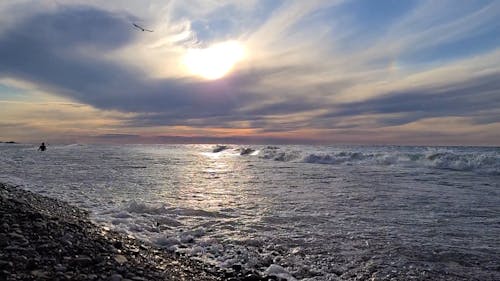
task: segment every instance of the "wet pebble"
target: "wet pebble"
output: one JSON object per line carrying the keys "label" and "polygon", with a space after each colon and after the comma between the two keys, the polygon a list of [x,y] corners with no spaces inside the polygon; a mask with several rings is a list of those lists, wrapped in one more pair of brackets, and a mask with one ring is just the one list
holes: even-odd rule
{"label": "wet pebble", "polygon": [[[174,256],[119,233],[97,227],[89,221],[87,212],[80,210],[62,202],[0,184],[0,280],[130,280],[134,281],[149,280],[200,280],[209,281],[222,280],[221,275],[214,275],[192,261]],[[12,198],[23,198],[16,201]]]}

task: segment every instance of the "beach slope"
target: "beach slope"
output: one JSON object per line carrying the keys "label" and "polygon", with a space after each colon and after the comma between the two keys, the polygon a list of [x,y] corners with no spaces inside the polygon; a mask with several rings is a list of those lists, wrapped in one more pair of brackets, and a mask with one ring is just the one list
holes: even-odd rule
{"label": "beach slope", "polygon": [[97,226],[90,222],[85,211],[59,201],[6,185],[0,184],[0,280],[165,280],[221,280],[216,276],[194,261],[174,256],[129,237]]}

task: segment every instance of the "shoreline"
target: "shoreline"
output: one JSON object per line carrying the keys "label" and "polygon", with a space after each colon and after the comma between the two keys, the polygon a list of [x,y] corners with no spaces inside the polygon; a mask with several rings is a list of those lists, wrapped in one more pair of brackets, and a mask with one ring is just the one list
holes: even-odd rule
{"label": "shoreline", "polygon": [[199,262],[167,252],[129,236],[98,226],[89,220],[88,212],[59,200],[51,198],[18,188],[0,183],[0,215],[1,219],[0,236],[0,280],[110,280],[114,281],[169,280],[201,280],[205,281],[222,280],[267,280],[255,273],[242,271],[221,271]]}

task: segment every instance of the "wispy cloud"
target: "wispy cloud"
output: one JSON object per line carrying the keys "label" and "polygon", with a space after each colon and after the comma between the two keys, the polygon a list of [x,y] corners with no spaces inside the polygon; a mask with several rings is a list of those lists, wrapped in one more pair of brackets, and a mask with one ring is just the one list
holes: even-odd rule
{"label": "wispy cloud", "polygon": [[[500,30],[500,4],[496,1],[475,2],[461,1],[417,1],[369,34],[368,18],[356,17],[355,1],[278,1],[175,1],[127,2],[119,7],[110,1],[61,1],[54,3],[31,3],[0,4],[0,83],[32,93],[47,93],[62,100],[87,106],[96,112],[115,112],[104,119],[119,130],[118,134],[150,135],[182,126],[186,135],[203,130],[208,135],[222,129],[239,134],[249,132],[267,138],[297,138],[306,132],[310,134],[309,140],[334,141],[379,139],[388,141],[395,136],[394,129],[411,135],[419,134],[410,128],[430,120],[447,124],[449,118],[462,118],[468,122],[463,132],[470,132],[472,128],[488,129],[499,124],[500,84],[496,81],[500,73]],[[181,64],[182,57],[188,48],[200,47],[230,39],[239,40],[248,47],[248,58],[236,66],[233,72],[222,80],[207,81],[191,76]],[[145,34],[132,29],[131,22],[140,22],[152,28],[156,32]],[[49,113],[36,109],[38,119],[43,115],[52,120]],[[386,133],[385,137],[374,137],[373,130]],[[92,132],[90,122],[86,133]],[[17,116],[11,108],[9,115]],[[337,136],[340,131],[346,139]]]}

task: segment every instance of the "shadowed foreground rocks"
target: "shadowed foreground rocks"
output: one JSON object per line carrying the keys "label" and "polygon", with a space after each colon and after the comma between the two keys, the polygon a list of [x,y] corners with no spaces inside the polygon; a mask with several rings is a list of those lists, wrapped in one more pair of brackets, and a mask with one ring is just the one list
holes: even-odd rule
{"label": "shadowed foreground rocks", "polygon": [[227,278],[211,272],[200,263],[180,257],[176,257],[119,233],[106,230],[91,223],[86,212],[62,202],[8,186],[0,184],[0,280],[136,280],[222,280]]}

